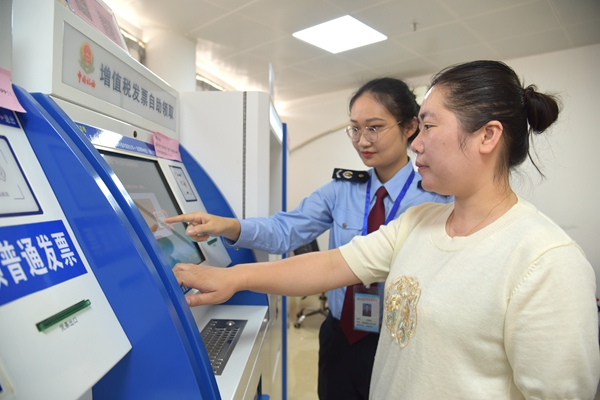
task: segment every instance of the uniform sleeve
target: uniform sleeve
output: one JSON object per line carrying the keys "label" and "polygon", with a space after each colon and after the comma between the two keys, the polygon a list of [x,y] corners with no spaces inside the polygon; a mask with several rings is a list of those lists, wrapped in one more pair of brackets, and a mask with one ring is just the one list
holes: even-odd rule
{"label": "uniform sleeve", "polygon": [[597,388],[600,371],[600,363],[598,329],[598,312],[595,297],[595,278],[593,270],[578,247],[573,244],[554,248],[546,252],[530,266],[511,294],[507,310],[505,329],[505,349],[514,372],[514,382],[527,399],[593,399]]}
{"label": "uniform sleeve", "polygon": [[225,241],[229,247],[241,247],[264,251],[273,254],[281,254],[295,249],[310,242],[329,229],[332,223],[332,213],[336,200],[335,186],[333,182],[329,182],[304,199],[297,208],[289,212],[279,212],[270,217],[260,218],[250,218],[240,221],[241,227],[240,236],[237,242]]}

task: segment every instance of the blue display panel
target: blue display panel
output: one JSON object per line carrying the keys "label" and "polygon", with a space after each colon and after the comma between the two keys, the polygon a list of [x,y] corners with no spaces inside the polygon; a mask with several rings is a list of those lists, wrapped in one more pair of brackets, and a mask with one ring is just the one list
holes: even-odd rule
{"label": "blue display panel", "polygon": [[122,150],[149,156],[156,156],[154,145],[152,143],[148,143],[112,132],[107,130],[103,130],[93,126],[79,122],[73,121],[86,138],[96,146],[100,146],[117,150]]}
{"label": "blue display panel", "polygon": [[3,108],[0,107],[0,124],[3,124],[14,127],[19,127],[18,123],[13,111]]}

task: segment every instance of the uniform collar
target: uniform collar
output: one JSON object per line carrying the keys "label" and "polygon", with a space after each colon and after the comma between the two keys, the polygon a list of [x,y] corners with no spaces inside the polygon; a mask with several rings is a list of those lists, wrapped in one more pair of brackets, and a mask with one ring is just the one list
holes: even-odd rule
{"label": "uniform collar", "polygon": [[369,171],[371,178],[371,182],[370,201],[373,201],[376,192],[382,185],[385,186],[388,193],[389,199],[394,202],[400,193],[410,174],[413,169],[413,165],[409,157],[407,164],[392,177],[389,181],[384,184],[381,183],[375,172],[375,169],[370,169]]}

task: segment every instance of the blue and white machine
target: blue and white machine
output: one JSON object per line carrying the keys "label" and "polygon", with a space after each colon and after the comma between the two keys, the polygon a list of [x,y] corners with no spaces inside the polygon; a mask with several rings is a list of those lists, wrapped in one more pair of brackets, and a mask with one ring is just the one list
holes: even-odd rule
{"label": "blue and white machine", "polygon": [[[133,337],[128,338],[118,319],[118,310],[113,309],[101,286],[102,277],[96,274],[93,267],[99,260],[94,258],[85,236],[80,238],[56,197],[52,184],[30,144],[30,136],[24,132],[21,124],[14,112],[0,108],[0,319],[2,326],[0,333],[0,399],[67,398],[79,398],[121,360],[131,354]],[[28,130],[34,133],[45,121],[34,121],[40,116],[28,107]],[[98,214],[93,211],[86,214],[92,219]],[[96,252],[104,250],[98,247],[101,243],[96,242]],[[55,147],[58,156],[65,153]],[[91,201],[88,207],[97,202]]]}
{"label": "blue and white machine", "polygon": [[[149,254],[160,278],[167,289],[169,297],[184,329],[182,333],[190,343],[194,357],[190,361],[199,363],[199,367],[210,368],[213,363],[206,351],[199,332],[215,321],[225,323],[232,321],[237,325],[244,324],[237,338],[224,338],[230,347],[221,349],[226,368],[221,365],[212,365],[215,378],[202,379],[198,384],[203,387],[215,379],[217,384],[213,390],[223,399],[254,399],[261,390],[262,366],[266,361],[261,359],[261,350],[265,337],[268,318],[267,300],[265,295],[246,293],[241,294],[225,305],[189,309],[183,299],[183,294],[170,270],[176,262],[206,263],[226,267],[232,263],[231,258],[218,237],[198,245],[186,238],[184,225],[168,226],[161,221],[167,216],[200,209],[227,215],[227,205],[215,186],[191,156],[183,151],[185,164],[156,157],[151,145],[141,141],[72,121],[49,95],[34,94],[40,103],[53,117],[94,168],[116,199],[123,207],[134,230]],[[202,181],[203,196],[217,201],[221,209],[206,209],[193,183]],[[253,257],[251,252],[233,252],[240,262],[251,262]],[[188,174],[188,164],[193,172]]]}
{"label": "blue and white machine", "polygon": [[[8,359],[4,368],[16,399],[39,398],[76,398],[93,387],[93,396],[99,398],[159,397],[165,394],[195,395],[199,398],[218,398],[218,392],[203,348],[193,339],[194,327],[186,325],[180,314],[189,310],[182,301],[174,302],[158,270],[126,215],[127,210],[122,208],[90,164],[52,117],[27,93],[16,88],[17,95],[28,113],[17,115],[22,127],[3,128],[4,141],[12,146],[14,162],[10,171],[14,173],[17,163],[23,169],[23,180],[16,178],[21,188],[25,179],[29,182],[31,192],[42,205],[40,215],[12,215],[2,219],[2,242],[11,242],[35,237],[34,246],[43,255],[38,237],[52,237],[59,232],[54,221],[63,215],[64,225],[70,227],[68,244],[78,244],[77,258],[89,264],[91,272],[87,276],[95,276],[101,289],[130,343],[128,353],[100,374],[90,375],[88,368],[79,368],[67,358],[69,354],[77,355],[94,367],[98,361],[95,353],[88,353],[89,330],[104,340],[98,350],[99,354],[111,354],[116,343],[109,334],[110,326],[89,324],[85,314],[95,311],[102,303],[90,297],[89,290],[74,279],[59,281],[50,287],[55,291],[61,290],[70,295],[67,303],[80,304],[73,301],[74,292],[92,304],[82,303],[71,315],[63,316],[71,304],[60,307],[37,297],[50,291],[44,288],[33,294],[25,293],[0,308],[2,320],[9,327],[13,326],[17,317],[11,307],[26,303],[30,313],[48,312],[45,308],[58,310],[48,316],[57,322],[30,338],[22,333],[43,321],[38,317],[24,321],[25,327],[15,332],[11,341],[3,339],[8,330],[3,330],[1,345],[18,352],[22,367]],[[47,341],[35,352],[32,340],[57,336],[68,342],[61,348]],[[44,387],[30,372],[38,363],[44,372],[39,375],[55,384],[55,388]],[[50,219],[47,228],[29,224],[33,216],[38,220]],[[49,257],[42,257],[39,266],[48,266],[48,275],[52,271]],[[83,343],[71,342],[66,332],[80,336]],[[62,361],[56,368],[48,364],[49,360]],[[27,394],[31,389],[42,390],[32,397]],[[72,386],[79,390],[74,393],[69,391]],[[55,244],[54,254],[59,254]]]}
{"label": "blue and white machine", "polygon": [[[201,210],[226,216],[235,215],[215,184],[196,160],[181,146],[181,162],[158,157],[151,141],[156,131],[177,140],[179,95],[164,82],[134,60],[120,46],[76,15],[63,1],[26,0],[13,3],[13,80],[18,98],[28,111],[17,118],[26,136],[29,148],[28,159],[38,162],[56,199],[53,207],[63,211],[64,217],[52,217],[52,221],[62,220],[73,248],[79,249],[82,264],[89,263],[85,277],[96,276],[99,295],[104,293],[107,316],[112,307],[115,337],[121,328],[121,344],[99,343],[106,360],[78,386],[77,393],[45,392],[42,398],[76,399],[87,389],[86,396],[96,399],[167,398],[184,397],[206,399],[256,399],[268,397],[263,388],[265,370],[271,372],[270,352],[265,351],[271,315],[267,296],[248,292],[238,294],[225,305],[189,308],[170,268],[177,262],[205,263],[223,267],[256,260],[252,251],[226,249],[219,237],[197,245],[186,237],[184,224],[167,225],[163,221],[166,216]],[[21,396],[23,385],[35,385],[37,381],[27,374],[27,366],[16,369],[4,362],[4,348],[0,350],[0,384],[12,390],[9,398],[32,398]],[[93,303],[74,311],[80,322],[64,332],[81,332],[82,338],[88,336],[80,326],[93,327],[87,316],[100,314],[94,306],[101,303],[100,295],[85,298]],[[8,241],[19,240],[12,234],[39,217],[35,214],[7,220],[1,227]],[[214,351],[210,338],[223,331],[227,336]],[[8,307],[0,303],[0,319],[11,322],[16,313],[3,314]],[[25,294],[8,304],[26,304],[35,295]],[[70,307],[70,299],[55,307],[58,313]],[[49,232],[30,229],[27,234],[40,236]],[[28,343],[23,340],[20,355],[27,354]],[[71,385],[71,380],[58,379],[58,385]],[[40,190],[37,181],[31,187],[34,194]],[[67,283],[74,286],[79,280],[71,277]],[[21,160],[24,156],[20,149],[14,160]],[[100,339],[107,340],[113,336],[103,333]],[[64,287],[67,282],[51,286]]]}

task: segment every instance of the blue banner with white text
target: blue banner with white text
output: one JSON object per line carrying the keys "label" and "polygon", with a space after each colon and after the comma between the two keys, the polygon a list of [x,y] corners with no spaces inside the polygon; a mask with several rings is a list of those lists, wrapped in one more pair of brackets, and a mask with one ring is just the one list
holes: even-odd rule
{"label": "blue banner with white text", "polygon": [[44,290],[58,284],[87,273],[86,269],[63,222],[57,220],[16,226],[0,227],[0,306],[33,293]]}

